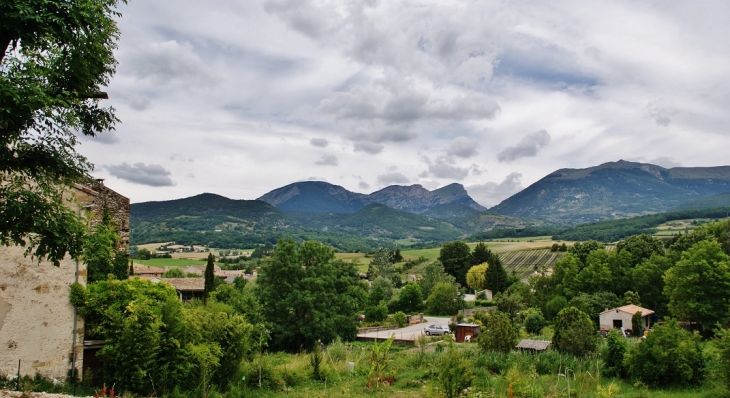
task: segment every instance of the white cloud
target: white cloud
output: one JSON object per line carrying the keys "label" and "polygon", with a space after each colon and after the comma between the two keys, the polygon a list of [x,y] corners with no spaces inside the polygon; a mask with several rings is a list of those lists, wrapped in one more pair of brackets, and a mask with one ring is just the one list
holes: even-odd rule
{"label": "white cloud", "polygon": [[522,174],[515,172],[511,172],[501,183],[490,182],[468,186],[466,188],[467,191],[472,198],[479,203],[485,206],[490,207],[497,205],[499,202],[520,191],[523,187],[521,183]]}

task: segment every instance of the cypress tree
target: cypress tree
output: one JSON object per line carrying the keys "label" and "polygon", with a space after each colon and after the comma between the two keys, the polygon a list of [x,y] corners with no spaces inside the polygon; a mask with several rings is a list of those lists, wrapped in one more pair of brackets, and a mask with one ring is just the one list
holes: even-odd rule
{"label": "cypress tree", "polygon": [[205,303],[209,297],[211,292],[215,289],[215,285],[214,278],[215,278],[214,271],[214,257],[212,253],[210,253],[207,260],[207,263],[204,275],[205,280],[204,289],[204,294],[203,299]]}

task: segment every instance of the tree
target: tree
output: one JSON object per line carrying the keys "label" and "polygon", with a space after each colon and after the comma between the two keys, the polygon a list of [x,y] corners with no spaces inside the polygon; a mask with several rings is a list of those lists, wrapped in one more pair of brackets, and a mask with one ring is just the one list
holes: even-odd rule
{"label": "tree", "polygon": [[382,301],[389,302],[393,296],[394,292],[394,286],[391,280],[387,278],[383,277],[377,277],[372,283],[370,290],[370,294],[368,300],[370,305],[378,305]]}
{"label": "tree", "polygon": [[310,241],[303,243],[298,250],[293,240],[279,240],[271,257],[262,266],[256,283],[264,317],[271,334],[273,348],[295,352],[303,348],[309,350],[318,339],[326,344],[332,341],[338,336],[345,340],[352,340],[356,335],[356,319],[358,300],[356,292],[359,288],[357,271],[354,265],[335,259],[333,249],[321,243]]}
{"label": "tree", "polygon": [[623,300],[626,305],[632,304],[637,306],[641,306],[641,301],[639,293],[629,290],[624,293],[624,297]]}
{"label": "tree", "polygon": [[438,283],[433,289],[427,300],[427,309],[429,314],[434,315],[455,315],[460,308],[461,297],[455,285],[446,283]]}
{"label": "tree", "polygon": [[616,246],[616,251],[619,252],[626,251],[630,254],[632,259],[631,264],[635,266],[654,255],[664,255],[665,253],[664,245],[662,241],[648,234],[642,234],[640,235],[633,235],[619,242]]}
{"label": "tree", "polygon": [[445,272],[443,265],[437,262],[433,262],[426,265],[423,270],[422,278],[418,280],[418,284],[420,285],[422,293],[425,298],[429,297],[432,289],[439,283],[455,284],[455,278]]}
{"label": "tree", "polygon": [[717,333],[713,342],[717,352],[718,367],[720,378],[724,385],[727,391],[730,391],[730,329],[722,329]]}
{"label": "tree", "polygon": [[627,349],[627,340],[621,332],[616,328],[612,328],[607,335],[607,343],[603,357],[605,365],[604,370],[605,375],[616,377],[624,377],[626,373],[624,362]]}
{"label": "tree", "polygon": [[541,311],[535,308],[531,308],[526,311],[524,322],[525,330],[529,333],[535,335],[540,334],[546,322]]}
{"label": "tree", "polygon": [[576,242],[572,247],[568,248],[568,252],[574,254],[579,260],[582,265],[579,270],[587,264],[587,259],[589,254],[596,250],[600,249],[604,249],[605,246],[601,243],[597,241],[593,240],[582,242]]}
{"label": "tree", "polygon": [[723,252],[720,244],[713,240],[698,242],[688,250],[682,253],[680,261],[666,272],[664,276],[665,285],[664,293],[669,300],[668,308],[673,315],[680,319],[689,321],[698,322],[704,327],[709,328],[718,323],[722,323],[727,319],[730,308],[730,297],[727,292],[730,291],[730,261],[727,255]]}
{"label": "tree", "polygon": [[447,352],[443,353],[438,360],[438,379],[444,393],[447,398],[455,398],[461,396],[462,392],[466,390],[471,385],[473,378],[471,369],[472,365],[461,350],[456,350],[452,342]]}
{"label": "tree", "polygon": [[453,241],[443,245],[440,251],[439,260],[443,265],[445,271],[454,277],[459,284],[466,287],[466,274],[473,261],[470,248],[462,241]]}
{"label": "tree", "polygon": [[382,277],[392,279],[395,273],[393,255],[390,251],[380,248],[375,254],[368,268],[367,276],[369,280],[374,280],[375,278]]}
{"label": "tree", "polygon": [[205,302],[209,298],[211,293],[215,290],[215,284],[214,263],[214,255],[211,253],[209,253],[205,270],[204,275],[205,282],[204,285],[204,290],[203,301]]}
{"label": "tree", "polygon": [[630,278],[631,282],[630,289],[636,292],[641,292],[641,300],[642,306],[653,310],[658,314],[666,314],[668,301],[666,297],[663,293],[664,287],[664,275],[665,271],[672,267],[672,263],[668,258],[663,256],[654,255],[641,263],[631,271]]}
{"label": "tree", "polygon": [[393,261],[397,263],[400,262],[402,262],[404,259],[401,253],[399,248],[396,247],[395,251],[393,252],[392,257]]}
{"label": "tree", "polygon": [[473,265],[477,265],[487,263],[492,259],[493,254],[488,248],[484,242],[479,242],[474,248],[472,253],[473,261]]}
{"label": "tree", "polygon": [[516,346],[518,337],[517,332],[513,326],[509,316],[501,311],[497,311],[492,313],[487,322],[484,332],[478,337],[478,341],[481,348],[486,351],[495,351],[505,353],[509,352]]}
{"label": "tree", "polygon": [[610,290],[614,281],[608,265],[608,253],[602,248],[591,253],[587,259],[587,265],[576,275],[575,283],[577,290],[581,292],[587,292],[606,291]]}
{"label": "tree", "polygon": [[629,375],[651,386],[686,385],[695,385],[700,384],[703,378],[704,359],[698,333],[692,334],[682,329],[676,320],[670,318],[668,322],[655,326],[653,331],[641,344],[637,344],[630,350],[626,361],[628,368]]}
{"label": "tree", "polygon": [[574,355],[578,357],[584,357],[589,354],[595,352],[598,340],[593,323],[588,315],[582,311],[574,307],[567,307],[559,312],[554,322],[555,330],[552,340],[552,346],[562,353]]}
{"label": "tree", "polygon": [[484,288],[485,284],[486,276],[486,272],[489,265],[485,263],[471,267],[468,271],[466,277],[466,282],[468,286],[472,289],[476,290],[480,290]]}
{"label": "tree", "polygon": [[631,319],[632,327],[632,332],[633,336],[637,337],[641,337],[643,335],[642,318],[642,312],[640,311],[636,311],[632,316],[632,321]]}
{"label": "tree", "polygon": [[76,151],[77,139],[75,132],[91,137],[113,128],[117,120],[112,108],[101,107],[98,100],[105,96],[99,89],[108,84],[116,65],[113,52],[119,34],[115,20],[120,14],[114,10],[117,0],[59,1],[35,1],[12,0],[0,2],[0,120],[0,244],[27,246],[27,253],[39,259],[46,258],[57,265],[66,254],[77,259],[83,251],[84,223],[80,216],[66,206],[63,192],[75,184],[90,181],[91,164]]}
{"label": "tree", "polygon": [[423,307],[423,297],[420,286],[417,284],[409,281],[399,292],[398,306],[400,310],[409,313],[415,313],[421,311]]}

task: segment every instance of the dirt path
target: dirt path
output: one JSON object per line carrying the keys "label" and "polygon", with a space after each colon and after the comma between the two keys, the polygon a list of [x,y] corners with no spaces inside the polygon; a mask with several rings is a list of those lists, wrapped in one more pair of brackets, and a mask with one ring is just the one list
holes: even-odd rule
{"label": "dirt path", "polygon": [[30,392],[25,395],[21,392],[16,391],[0,390],[0,398],[20,398],[21,396],[24,398],[79,398],[68,395],[62,394],[39,393],[37,392]]}

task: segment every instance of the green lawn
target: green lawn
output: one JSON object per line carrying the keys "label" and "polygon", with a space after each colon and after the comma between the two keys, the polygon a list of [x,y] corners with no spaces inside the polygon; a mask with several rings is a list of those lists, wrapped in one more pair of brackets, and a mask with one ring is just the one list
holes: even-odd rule
{"label": "green lawn", "polygon": [[134,264],[138,264],[157,267],[174,266],[202,265],[206,265],[207,261],[203,259],[204,260],[179,259],[173,258],[156,258],[147,260],[133,259]]}

